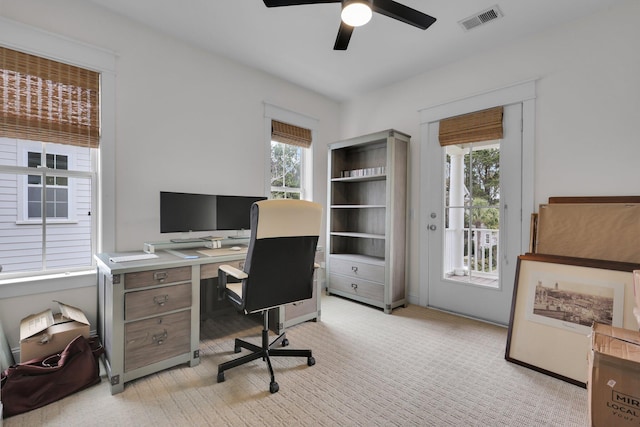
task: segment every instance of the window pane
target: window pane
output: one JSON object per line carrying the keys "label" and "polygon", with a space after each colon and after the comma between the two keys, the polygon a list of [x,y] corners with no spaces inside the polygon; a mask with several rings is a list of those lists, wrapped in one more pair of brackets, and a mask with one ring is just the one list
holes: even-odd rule
{"label": "window pane", "polygon": [[39,202],[29,202],[28,205],[28,217],[31,218],[41,218],[41,203]]}
{"label": "window pane", "polygon": [[29,152],[28,155],[28,162],[27,166],[30,167],[37,167],[41,165],[41,157],[40,153],[34,152]]}
{"label": "window pane", "polygon": [[41,184],[41,176],[37,175],[29,175],[28,178],[28,184],[39,185]]}
{"label": "window pane", "polygon": [[[2,265],[2,274],[19,272],[38,271],[43,268],[42,245],[42,225],[38,222],[34,224],[18,223],[18,203],[20,196],[23,200],[27,195],[22,196],[16,191],[19,182],[26,182],[26,175],[0,173],[0,185],[3,189],[0,201],[0,265]],[[28,192],[34,201],[25,203],[27,211],[26,215],[40,218],[40,188],[29,188]]]}
{"label": "window pane", "polygon": [[48,201],[47,200],[46,207],[46,214],[47,218],[55,218],[55,203]]}
{"label": "window pane", "polygon": [[55,197],[57,202],[64,202],[64,203],[68,202],[68,190],[63,188],[58,188],[56,189],[55,190]]}
{"label": "window pane", "polygon": [[58,202],[57,204],[56,202],[56,217],[61,218],[67,218],[68,214],[68,207],[67,203],[62,203]]}
{"label": "window pane", "polygon": [[300,199],[302,190],[301,185],[303,148],[287,144],[271,141],[271,198],[277,198]]}
{"label": "window pane", "polygon": [[68,157],[64,155],[56,155],[56,161],[55,168],[61,170],[68,170]]}
{"label": "window pane", "polygon": [[495,144],[482,144],[470,143],[463,146],[446,146],[446,194],[443,275],[447,278],[485,285],[485,280],[493,280],[498,276],[500,203],[499,184],[499,146]]}
{"label": "window pane", "polygon": [[271,141],[271,186],[282,187],[284,183],[283,175],[284,176],[283,169],[284,171],[282,160],[284,149],[283,144]]}
{"label": "window pane", "polygon": [[[42,203],[41,205],[42,197],[42,187],[29,187],[28,194],[27,208],[28,212],[27,214],[28,218],[42,218]],[[17,212],[17,205],[16,210]]]}
{"label": "window pane", "polygon": [[51,202],[55,200],[55,189],[53,188],[48,187],[46,190],[46,200],[47,202]]}
{"label": "window pane", "polygon": [[56,185],[61,186],[67,186],[68,184],[68,178],[66,177],[56,177],[55,182]]}
{"label": "window pane", "polygon": [[[26,182],[27,175],[9,174],[0,174],[0,188],[4,188],[0,198],[0,263],[2,270],[0,277],[6,273],[14,273],[57,270],[80,267],[89,267],[92,263],[92,253],[91,178],[69,178],[69,188],[47,188],[47,214],[46,235],[43,236],[43,226],[41,220],[41,187],[29,187],[18,191],[18,182]],[[22,219],[18,218],[21,202],[26,210]],[[43,252],[43,239],[47,240]],[[30,222],[22,221],[29,218]]]}
{"label": "window pane", "polygon": [[285,147],[283,161],[283,165],[285,172],[285,187],[296,188],[300,188],[300,179],[301,173],[300,169],[301,163],[301,147],[298,147],[285,144]]}
{"label": "window pane", "polygon": [[[73,194],[69,193],[69,189],[55,189],[56,198],[55,209],[58,218],[70,218],[74,221],[56,223],[52,221],[47,223],[46,246],[46,269],[56,269],[73,267],[88,266],[92,265],[92,241],[91,228],[92,224],[91,207],[91,178],[69,178],[70,188],[74,189]],[[65,203],[66,198],[74,203]]]}
{"label": "window pane", "polygon": [[47,161],[46,162],[46,167],[54,169],[55,167],[55,158],[53,154],[47,154],[46,157]]}

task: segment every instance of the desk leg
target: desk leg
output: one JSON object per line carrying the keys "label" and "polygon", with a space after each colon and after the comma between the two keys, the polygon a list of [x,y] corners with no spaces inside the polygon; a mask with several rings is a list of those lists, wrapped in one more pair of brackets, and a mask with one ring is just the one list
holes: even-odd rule
{"label": "desk leg", "polygon": [[191,367],[196,366],[200,363],[199,343],[200,341],[200,308],[201,294],[200,265],[192,265],[192,288],[191,323],[191,352],[189,364]]}

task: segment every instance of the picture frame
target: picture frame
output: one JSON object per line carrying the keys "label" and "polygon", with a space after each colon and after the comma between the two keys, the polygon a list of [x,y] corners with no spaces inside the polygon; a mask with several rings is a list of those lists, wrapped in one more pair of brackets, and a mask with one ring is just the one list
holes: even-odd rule
{"label": "picture frame", "polygon": [[633,271],[640,268],[640,264],[529,253],[518,257],[505,356],[508,361],[554,377],[584,388],[588,377],[588,354],[590,350],[591,323],[595,321],[627,329],[638,330],[638,323],[633,312],[634,304]]}

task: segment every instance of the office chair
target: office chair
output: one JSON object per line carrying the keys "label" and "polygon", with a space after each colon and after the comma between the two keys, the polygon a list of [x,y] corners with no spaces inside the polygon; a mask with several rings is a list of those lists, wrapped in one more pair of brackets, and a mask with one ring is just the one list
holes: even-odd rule
{"label": "office chair", "polygon": [[[303,350],[276,348],[276,346],[288,346],[288,341],[284,332],[269,344],[269,310],[286,304],[311,298],[313,289],[314,260],[321,224],[322,206],[316,203],[299,200],[265,200],[253,204],[250,211],[251,221],[251,232],[249,245],[243,271],[228,265],[219,266],[219,287],[225,290],[226,296],[235,307],[246,314],[261,313],[263,317],[262,345],[258,346],[240,339],[235,339],[234,352],[239,353],[243,347],[252,353],[218,365],[217,382],[225,381],[224,371],[260,358],[266,361],[271,377],[270,392],[275,393],[280,389],[275,379],[270,357],[274,356],[297,357],[307,357],[307,366],[312,366],[316,363],[311,350]],[[242,280],[238,283],[228,283],[228,275]]]}

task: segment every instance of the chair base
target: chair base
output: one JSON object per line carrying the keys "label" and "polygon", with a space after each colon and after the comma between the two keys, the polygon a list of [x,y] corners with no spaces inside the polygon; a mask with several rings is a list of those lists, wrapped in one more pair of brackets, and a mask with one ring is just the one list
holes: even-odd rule
{"label": "chair base", "polygon": [[234,353],[239,353],[242,348],[249,350],[251,353],[218,365],[217,383],[225,381],[224,371],[248,363],[261,357],[267,364],[271,378],[270,385],[270,392],[275,393],[279,390],[279,386],[275,379],[270,357],[306,357],[308,366],[315,366],[315,359],[313,358],[311,350],[307,350],[276,348],[277,346],[286,347],[289,343],[284,332],[269,344],[268,311],[262,311],[264,324],[262,332],[262,347],[240,339],[235,338],[234,349]]}

